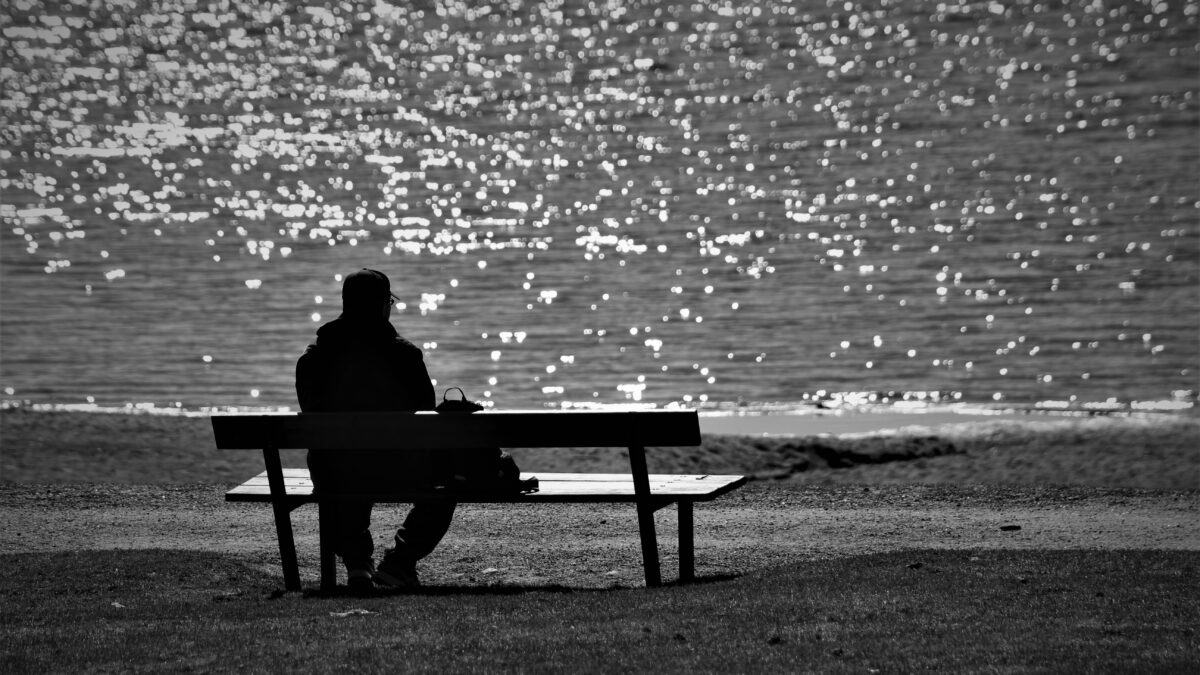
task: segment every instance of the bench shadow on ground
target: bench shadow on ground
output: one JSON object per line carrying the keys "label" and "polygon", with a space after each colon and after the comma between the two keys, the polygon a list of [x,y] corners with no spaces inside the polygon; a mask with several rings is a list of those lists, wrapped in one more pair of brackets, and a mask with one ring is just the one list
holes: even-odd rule
{"label": "bench shadow on ground", "polygon": [[[644,588],[640,586],[616,585],[604,587],[573,586],[566,584],[433,584],[409,591],[376,589],[368,593],[355,593],[342,584],[331,592],[321,592],[315,576],[305,579],[301,593],[287,593],[276,562],[226,553],[165,549],[85,550],[72,551],[0,553],[0,596],[19,605],[36,603],[48,596],[71,597],[127,605],[134,597],[183,596],[222,602],[245,598],[266,598],[299,597],[315,599],[338,598],[376,598],[418,596],[514,596],[533,593],[571,594],[594,594]],[[686,586],[704,586],[737,579],[738,575],[700,576]],[[664,588],[681,587],[678,581],[666,580]]]}
{"label": "bench shadow on ground", "polygon": [[1126,607],[1138,605],[1145,625],[1194,626],[1200,619],[1200,600],[1194,580],[1200,565],[1200,551],[1136,550],[907,550],[769,565],[739,574],[708,575],[684,585],[671,581],[658,590],[635,586],[584,587],[561,584],[438,584],[407,593],[380,592],[355,597],[343,586],[331,594],[320,594],[313,579],[303,593],[284,593],[282,578],[267,557],[169,549],[127,549],[12,553],[0,554],[0,615],[50,620],[69,616],[128,617],[141,613],[173,613],[201,608],[284,600],[319,601],[323,599],[411,597],[516,598],[538,594],[599,598],[643,597],[646,601],[665,590],[688,602],[730,607],[742,602],[778,604],[780,612],[789,607],[807,607],[821,615],[845,613],[848,607],[878,611],[881,597],[897,620],[921,616],[945,617],[986,607],[1023,616],[1032,612],[1049,624],[1069,615],[1083,624],[1127,622]]}

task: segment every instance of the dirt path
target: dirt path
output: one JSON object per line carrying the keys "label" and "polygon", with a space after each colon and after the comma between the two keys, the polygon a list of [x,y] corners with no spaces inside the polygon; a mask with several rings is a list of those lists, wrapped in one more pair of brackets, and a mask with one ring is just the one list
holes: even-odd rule
{"label": "dirt path", "polygon": [[[1200,550],[1200,493],[1058,488],[836,487],[755,483],[734,494],[696,507],[697,574],[701,577],[735,576],[774,566],[806,560],[904,550],[947,549],[979,553],[1000,549],[1155,549]],[[103,549],[161,549],[218,551],[234,554],[278,575],[278,557],[270,508],[223,502],[221,486],[3,486],[0,490],[0,551],[8,553]],[[475,505],[460,507],[454,526],[442,546],[421,567],[426,584],[565,586],[583,588],[641,585],[642,575],[635,514],[630,506],[507,506]],[[304,507],[293,514],[305,582],[314,582],[317,574],[315,509]],[[673,508],[660,511],[656,520],[666,580],[675,578],[677,532]],[[386,506],[376,511],[376,541],[383,548],[390,528],[404,516],[401,506]]]}

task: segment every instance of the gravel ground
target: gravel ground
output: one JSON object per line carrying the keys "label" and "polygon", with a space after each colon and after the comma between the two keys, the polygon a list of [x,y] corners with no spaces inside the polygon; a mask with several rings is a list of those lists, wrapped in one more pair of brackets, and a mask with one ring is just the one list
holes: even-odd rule
{"label": "gravel ground", "polygon": [[[806,486],[785,482],[755,482],[733,494],[696,506],[696,574],[702,578],[728,577],[795,562],[893,551],[943,549],[981,552],[1011,549],[1111,549],[1200,550],[1200,493],[1119,489],[980,486]],[[7,553],[113,549],[203,550],[232,553],[278,576],[278,554],[271,511],[266,505],[224,503],[224,485],[128,486],[73,484],[69,485],[5,485],[0,491],[0,550]],[[631,505],[470,505],[461,507],[446,541],[420,566],[424,584],[439,585],[599,588],[637,586],[643,583],[636,516]],[[317,583],[316,509],[306,506],[293,513],[302,576],[306,584]],[[665,580],[675,579],[677,532],[673,507],[658,513],[656,521]],[[377,508],[375,535],[381,549],[404,513],[402,505]]]}

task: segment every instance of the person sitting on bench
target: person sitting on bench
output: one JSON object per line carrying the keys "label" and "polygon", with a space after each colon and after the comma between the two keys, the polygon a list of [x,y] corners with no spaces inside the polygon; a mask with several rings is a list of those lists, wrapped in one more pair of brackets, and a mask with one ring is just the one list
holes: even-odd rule
{"label": "person sitting on bench", "polygon": [[[297,363],[296,384],[301,412],[396,411],[433,410],[436,404],[435,393],[420,349],[397,333],[389,320],[396,297],[391,291],[389,277],[378,271],[364,268],[345,277],[342,288],[343,314],[318,329],[316,343],[309,346]],[[394,537],[394,548],[387,550],[377,569],[373,563],[373,539],[369,528],[373,503],[361,501],[327,503],[323,508],[333,508],[331,521],[335,530],[333,549],[346,567],[349,587],[358,592],[379,586],[406,589],[419,586],[415,563],[433,551],[449,529],[456,505],[448,502],[416,502]],[[308,463],[316,492],[386,492],[400,469],[393,469],[395,454],[384,451],[308,451]]]}

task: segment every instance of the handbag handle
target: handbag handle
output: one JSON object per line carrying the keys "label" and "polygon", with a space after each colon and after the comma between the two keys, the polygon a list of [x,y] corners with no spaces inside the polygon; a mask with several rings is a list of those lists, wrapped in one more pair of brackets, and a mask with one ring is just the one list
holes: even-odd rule
{"label": "handbag handle", "polygon": [[[465,395],[462,389],[458,387],[451,387],[444,392],[442,402],[435,407],[435,411],[447,413],[467,413],[476,412],[485,408],[481,404],[468,400]],[[459,391],[461,398],[455,399],[448,398],[448,393],[453,390]]]}

